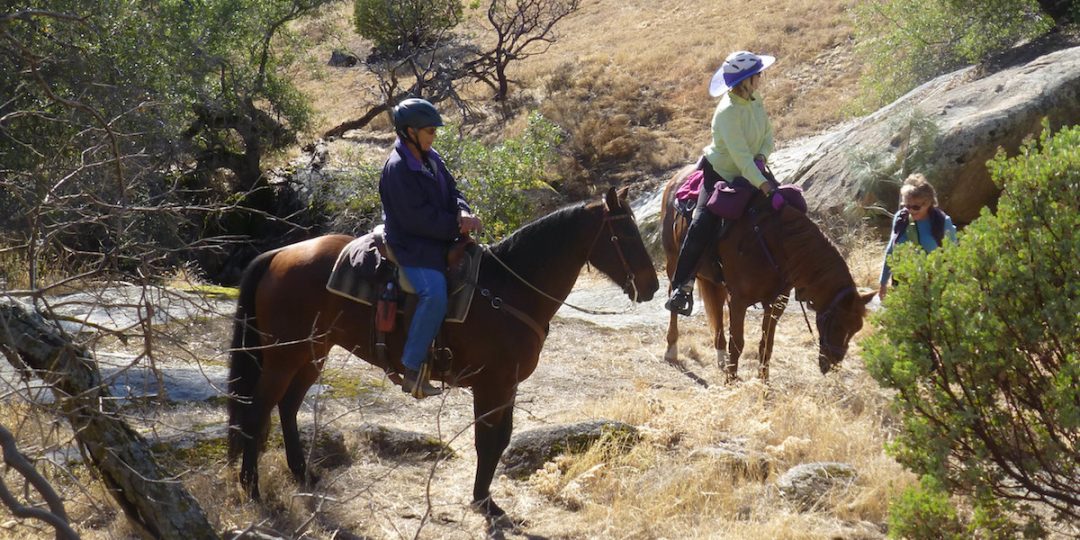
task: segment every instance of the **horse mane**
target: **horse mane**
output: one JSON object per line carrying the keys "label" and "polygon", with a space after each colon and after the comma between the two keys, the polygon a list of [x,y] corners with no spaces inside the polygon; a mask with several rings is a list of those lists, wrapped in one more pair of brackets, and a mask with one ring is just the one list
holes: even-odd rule
{"label": "horse mane", "polygon": [[[539,258],[542,254],[552,252],[547,248],[557,248],[566,244],[568,240],[567,228],[572,231],[579,226],[578,219],[587,206],[585,202],[581,202],[570,205],[530,222],[491,246],[492,252],[504,259],[516,259],[519,253],[526,257],[531,256]],[[527,265],[533,262],[528,260],[518,260],[519,264]],[[528,249],[519,249],[521,245],[528,243]],[[546,261],[538,260],[534,263],[541,266]]]}
{"label": "horse mane", "polygon": [[814,300],[821,301],[821,294],[831,295],[845,286],[853,286],[854,282],[847,264],[837,247],[808,216],[790,207],[785,207],[780,216],[781,240],[788,265],[787,272],[796,287],[804,288],[815,310],[823,306],[816,306]]}

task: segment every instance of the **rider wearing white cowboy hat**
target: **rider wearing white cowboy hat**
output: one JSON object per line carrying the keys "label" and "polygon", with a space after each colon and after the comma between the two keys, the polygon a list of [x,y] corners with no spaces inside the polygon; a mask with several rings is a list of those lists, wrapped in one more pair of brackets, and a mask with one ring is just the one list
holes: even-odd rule
{"label": "rider wearing white cowboy hat", "polygon": [[772,126],[766,113],[758,90],[761,86],[762,72],[776,62],[773,56],[755,54],[747,51],[737,51],[728,56],[712,78],[709,88],[710,95],[721,98],[714,112],[711,125],[713,143],[706,147],[698,166],[704,173],[704,181],[689,229],[683,241],[671,285],[672,295],[664,307],[683,316],[691,314],[693,304],[692,291],[698,263],[704,251],[719,234],[723,220],[706,209],[705,204],[712,192],[717,181],[747,182],[768,195],[774,188],[764,175],[765,163],[774,146]]}

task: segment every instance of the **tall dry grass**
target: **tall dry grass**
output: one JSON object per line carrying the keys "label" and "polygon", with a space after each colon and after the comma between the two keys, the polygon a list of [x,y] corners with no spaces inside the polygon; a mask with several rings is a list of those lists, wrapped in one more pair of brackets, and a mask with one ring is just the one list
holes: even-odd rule
{"label": "tall dry grass", "polygon": [[[684,0],[593,0],[557,25],[558,41],[546,52],[510,66],[510,77],[517,83],[512,89],[508,118],[488,100],[488,89],[479,85],[463,89],[490,118],[483,128],[492,135],[521,129],[523,115],[536,108],[560,125],[569,135],[560,169],[571,197],[591,192],[593,184],[652,181],[697,156],[709,140],[708,126],[716,100],[707,94],[708,81],[730,51],[745,49],[777,56],[777,64],[766,73],[766,107],[773,119],[779,143],[820,131],[842,120],[856,96],[860,68],[852,58],[853,27],[848,13],[852,0],[733,0],[721,3]],[[377,101],[373,79],[359,68],[343,69],[324,66],[332,49],[339,48],[365,55],[368,47],[351,29],[351,3],[343,2],[300,28],[317,42],[293,76],[321,116],[310,136],[359,115]],[[483,10],[470,10],[461,30],[484,44]],[[387,129],[384,119],[371,126],[371,130]]]}

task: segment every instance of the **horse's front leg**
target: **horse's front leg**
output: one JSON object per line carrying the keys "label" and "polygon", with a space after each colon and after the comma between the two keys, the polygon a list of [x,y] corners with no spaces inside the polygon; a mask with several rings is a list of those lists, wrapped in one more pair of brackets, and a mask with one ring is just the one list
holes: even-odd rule
{"label": "horse's front leg", "polygon": [[473,493],[473,506],[491,520],[496,520],[505,516],[505,511],[491,499],[490,488],[498,462],[510,441],[512,431],[514,402],[516,393],[516,385],[511,383],[493,382],[486,381],[474,386],[475,446],[477,454],[477,465]]}
{"label": "horse's front leg", "polygon": [[786,295],[782,295],[773,303],[765,307],[763,315],[762,326],[762,334],[759,346],[759,356],[760,362],[759,377],[763,382],[767,382],[769,378],[769,363],[773,348],[776,328],[779,320],[786,308],[788,298]]}
{"label": "horse's front leg", "polygon": [[726,378],[726,382],[731,383],[739,380],[738,375],[738,364],[744,345],[744,327],[747,304],[732,298],[729,303],[730,333],[728,344],[728,355],[727,364],[725,370]]}
{"label": "horse's front leg", "polygon": [[669,312],[669,322],[667,334],[667,348],[663,359],[668,363],[678,368],[683,367],[678,358],[678,338],[679,334],[678,325],[678,315],[673,312]]}

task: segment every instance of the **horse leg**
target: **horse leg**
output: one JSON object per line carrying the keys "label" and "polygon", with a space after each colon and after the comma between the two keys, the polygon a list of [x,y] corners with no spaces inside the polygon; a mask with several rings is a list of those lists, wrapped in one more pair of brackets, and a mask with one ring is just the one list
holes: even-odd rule
{"label": "horse leg", "polygon": [[725,285],[717,284],[701,279],[699,283],[701,297],[705,306],[706,312],[713,335],[713,345],[717,360],[718,367],[723,370],[727,360],[723,307],[727,296]]}
{"label": "horse leg", "polygon": [[499,460],[503,452],[508,445],[512,434],[513,411],[516,389],[516,385],[496,382],[489,382],[490,388],[479,385],[474,387],[475,445],[477,456],[477,466],[474,484],[472,505],[491,520],[496,520],[505,516],[505,512],[491,499],[490,486]]}
{"label": "horse leg", "polygon": [[728,357],[725,371],[726,377],[726,382],[731,383],[739,380],[738,375],[738,364],[744,345],[744,327],[746,310],[748,306],[740,301],[733,299],[729,302],[730,334],[730,338],[728,344]]}
{"label": "horse leg", "polygon": [[759,356],[760,360],[759,377],[763,382],[767,382],[769,378],[769,363],[772,353],[775,335],[775,331],[779,320],[785,309],[788,300],[787,296],[779,296],[775,302],[765,307],[763,315],[761,340],[759,344]]}
{"label": "horse leg", "polygon": [[664,360],[668,363],[678,368],[683,367],[678,358],[678,315],[673,312],[669,312],[669,322],[667,334],[667,349],[664,356]]}
{"label": "horse leg", "polygon": [[[244,417],[240,427],[245,438],[240,476],[241,486],[247,489],[252,500],[260,500],[258,483],[258,461],[268,430],[270,414],[285,392],[289,380],[278,373],[272,373],[265,368],[269,364],[264,360],[263,373],[259,380],[247,414]],[[264,353],[264,359],[270,356]]]}
{"label": "horse leg", "polygon": [[319,370],[315,363],[311,363],[302,368],[293,379],[278,406],[279,414],[288,466],[298,484],[308,486],[316,484],[319,480],[315,475],[311,475],[309,483],[307,479],[306,460],[298,429],[297,420],[297,413],[309,388],[318,378]]}

